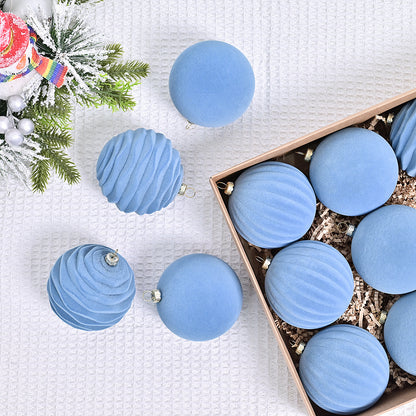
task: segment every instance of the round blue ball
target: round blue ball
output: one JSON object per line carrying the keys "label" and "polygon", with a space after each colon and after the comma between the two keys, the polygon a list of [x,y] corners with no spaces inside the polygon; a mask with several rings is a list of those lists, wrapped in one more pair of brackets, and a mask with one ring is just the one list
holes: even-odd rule
{"label": "round blue ball", "polygon": [[124,258],[120,254],[118,263],[114,266],[110,266],[105,260],[106,255],[115,251],[105,246],[88,244],[76,247],[63,254],[57,261],[51,271],[47,284],[47,289],[51,307],[58,317],[68,324],[75,328],[87,331],[100,330],[110,327],[120,321],[130,308],[136,291],[133,271]]}
{"label": "round blue ball", "polygon": [[243,172],[237,179],[228,203],[229,214],[238,233],[250,243],[256,246],[264,248],[275,248],[282,247],[302,237],[308,230],[313,222],[316,210],[316,200],[314,192],[306,176],[296,168],[286,163],[271,161],[267,161],[254,166]]}
{"label": "round blue ball", "polygon": [[169,80],[169,87],[171,99],[178,110],[186,119],[195,124],[208,127],[220,127],[231,123],[240,117],[246,110],[250,104],[254,94],[255,82],[253,70],[247,58],[236,48],[228,43],[217,41],[204,41],[191,46],[181,53],[172,67]]}
{"label": "round blue ball", "polygon": [[120,210],[127,213],[132,212],[139,214],[150,214],[167,206],[173,201],[180,189],[183,177],[183,169],[178,151],[172,147],[171,141],[162,134],[154,131],[141,128],[134,131],[129,130],[114,137],[106,143],[99,156],[96,168],[97,177],[103,193],[109,201],[115,203]]}
{"label": "round blue ball", "polygon": [[266,296],[272,308],[281,319],[294,326],[306,329],[314,329],[326,326],[338,319],[346,310],[353,295],[354,283],[352,272],[347,261],[341,253],[334,248],[322,242],[303,240],[292,244],[279,251],[273,260],[266,274],[265,283],[265,290]]}
{"label": "round blue ball", "polygon": [[320,143],[313,154],[310,166],[309,176],[317,197],[323,204],[331,210],[342,215],[353,216],[365,214],[381,206],[389,199],[395,188],[398,177],[398,165],[396,157],[392,148],[381,136],[367,129],[350,127],[331,134]]}
{"label": "round blue ball", "polygon": [[365,217],[360,223],[354,233],[351,247],[352,259],[356,269],[365,282],[379,291],[391,294],[402,294],[416,290],[416,258],[415,254],[416,238],[416,210],[408,206],[400,205],[389,205],[378,209]]}
{"label": "round blue ball", "polygon": [[410,176],[415,177],[416,175],[416,100],[413,100],[403,106],[394,119],[391,130],[390,137],[392,146],[403,170],[405,170]]}
{"label": "round blue ball", "polygon": [[333,413],[342,415],[358,413],[372,406],[381,396],[386,389],[389,378],[389,363],[386,353],[378,340],[366,330],[350,325],[337,325],[326,328],[314,335],[306,345],[305,349],[301,356],[299,367],[299,374],[306,392],[313,402],[323,409]]}
{"label": "round blue ball", "polygon": [[204,254],[192,254],[180,258],[169,265],[160,278],[157,288],[161,293],[162,299],[157,305],[158,312],[166,327],[180,337],[194,341],[204,341],[213,339],[225,333],[236,321],[240,313],[242,305],[242,289],[238,278],[230,266],[215,256]]}
{"label": "round blue ball", "polygon": [[416,337],[416,291],[403,296],[396,301],[388,313],[384,328],[384,337],[386,347],[391,357],[400,368],[413,375],[416,375],[416,351],[415,347]]}

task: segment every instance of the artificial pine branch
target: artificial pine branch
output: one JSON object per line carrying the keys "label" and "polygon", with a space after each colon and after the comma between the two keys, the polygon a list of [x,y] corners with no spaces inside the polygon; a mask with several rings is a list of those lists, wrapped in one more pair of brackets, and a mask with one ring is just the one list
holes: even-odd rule
{"label": "artificial pine branch", "polygon": [[43,159],[35,161],[31,164],[32,170],[31,178],[32,184],[32,190],[35,192],[45,192],[50,176],[50,165],[48,159]]}
{"label": "artificial pine branch", "polygon": [[49,147],[44,147],[41,151],[41,155],[45,157],[48,161],[49,165],[56,171],[59,177],[67,182],[67,183],[72,184],[78,183],[80,180],[80,175],[74,163],[70,159],[68,155],[57,147],[51,146]]}
{"label": "artificial pine branch", "polygon": [[105,46],[107,53],[106,59],[100,60],[100,64],[102,68],[104,68],[108,65],[116,62],[117,60],[122,58],[124,52],[122,47],[121,44],[109,44]]}
{"label": "artificial pine branch", "polygon": [[38,131],[39,136],[41,137],[42,145],[45,146],[45,145],[50,146],[62,148],[66,148],[70,147],[73,143],[73,139],[71,135],[68,131],[63,131],[58,128],[54,126],[48,126],[43,129]]}
{"label": "artificial pine branch", "polygon": [[149,65],[145,63],[137,61],[130,61],[132,60],[121,63],[116,63],[106,66],[106,73],[114,80],[121,79],[126,82],[137,81],[144,77],[146,77],[148,74]]}

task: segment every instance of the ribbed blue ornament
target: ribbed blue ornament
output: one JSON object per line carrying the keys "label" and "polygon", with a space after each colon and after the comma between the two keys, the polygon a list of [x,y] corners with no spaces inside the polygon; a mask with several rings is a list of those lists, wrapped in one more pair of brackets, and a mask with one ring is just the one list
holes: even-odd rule
{"label": "ribbed blue ornament", "polygon": [[123,257],[118,254],[118,263],[114,266],[107,264],[105,258],[107,254],[115,251],[107,247],[98,245],[87,244],[79,246],[68,251],[61,256],[52,268],[47,285],[47,289],[51,306],[54,312],[65,322],[73,327],[87,331],[100,330],[110,327],[120,321],[129,309],[135,295],[135,284],[133,271]]}
{"label": "ribbed blue ornament", "polygon": [[416,209],[403,205],[389,205],[384,206],[369,214],[361,221],[354,233],[351,246],[352,259],[356,269],[365,282],[379,291],[391,294],[403,294],[416,290],[416,257],[415,253],[416,241]]}
{"label": "ribbed blue ornament", "polygon": [[134,131],[129,130],[114,137],[105,145],[98,159],[96,170],[98,180],[104,194],[110,202],[114,202],[120,210],[128,213],[133,212],[140,214],[149,214],[162,209],[171,203],[180,190],[183,177],[183,169],[178,151],[172,147],[171,142],[163,134],[141,128]]}
{"label": "ribbed blue ornament", "polygon": [[391,357],[400,368],[413,375],[416,375],[416,351],[415,347],[416,333],[416,292],[412,292],[401,297],[396,301],[388,313],[384,328],[384,337],[386,347]]}
{"label": "ribbed blue ornament", "polygon": [[303,240],[292,244],[281,250],[274,258],[266,274],[265,283],[266,296],[272,308],[281,319],[294,326],[306,329],[314,329],[323,327],[335,321],[346,311],[353,294],[354,284],[352,272],[347,261],[341,253],[334,248],[322,242]]}
{"label": "ribbed blue ornament", "polygon": [[323,409],[333,413],[346,415],[360,412],[372,406],[381,396],[385,390],[389,377],[389,363],[386,353],[378,340],[366,330],[350,325],[335,325],[322,330],[313,336],[306,345],[301,357],[299,365],[299,374],[306,392],[313,402]]}
{"label": "ribbed blue ornament", "polygon": [[390,137],[392,146],[400,162],[401,168],[407,172],[409,176],[416,177],[416,100],[413,100],[404,105],[394,119],[391,130]]}
{"label": "ribbed blue ornament", "polygon": [[336,132],[325,138],[318,146],[313,154],[310,166],[309,177],[317,197],[323,204],[331,210],[342,215],[351,216],[363,215],[381,206],[389,199],[395,188],[398,177],[398,163],[393,150],[386,140],[374,132],[363,128],[351,127]]}
{"label": "ribbed blue ornament", "polygon": [[229,265],[215,256],[200,253],[183,256],[169,265],[160,278],[157,288],[161,293],[161,300],[157,305],[159,315],[167,328],[180,337],[194,341],[206,341],[217,337],[229,330],[238,318],[242,307],[242,290],[238,277]]}
{"label": "ribbed blue ornament", "polygon": [[314,219],[316,208],[316,200],[314,192],[305,175],[295,167],[282,162],[268,161],[249,168],[240,175],[235,182],[234,189],[229,199],[228,210],[234,225],[240,235],[253,245],[264,248],[275,248],[282,247],[302,237],[310,227]]}

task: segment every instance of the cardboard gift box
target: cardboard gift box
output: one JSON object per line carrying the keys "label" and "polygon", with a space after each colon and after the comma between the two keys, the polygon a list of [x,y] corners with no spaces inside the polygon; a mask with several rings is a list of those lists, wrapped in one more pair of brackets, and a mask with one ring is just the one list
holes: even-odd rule
{"label": "cardboard gift box", "polygon": [[[215,175],[210,178],[210,182],[215,195],[250,277],[252,283],[271,327],[308,411],[311,416],[321,416],[330,414],[311,402],[304,389],[297,370],[297,363],[299,359],[293,347],[293,340],[276,322],[276,316],[270,308],[265,297],[264,284],[264,271],[258,257],[261,250],[251,245],[238,234],[233,224],[227,209],[228,197],[221,188],[229,182],[234,182],[244,169],[268,160],[279,160],[293,165],[308,176],[308,163],[303,159],[308,149],[314,149],[322,139],[330,134],[347,127],[354,126],[370,127],[382,119],[375,116],[381,116],[386,120],[390,116],[396,114],[404,103],[416,98],[416,88],[406,93],[402,94],[314,132],[292,141]],[[395,389],[390,392],[385,392],[381,398],[374,406],[359,414],[363,416],[373,416],[381,414],[416,399],[416,385],[412,386],[408,383],[405,387]],[[384,132],[379,130],[380,134],[386,137],[387,133],[386,127]]]}

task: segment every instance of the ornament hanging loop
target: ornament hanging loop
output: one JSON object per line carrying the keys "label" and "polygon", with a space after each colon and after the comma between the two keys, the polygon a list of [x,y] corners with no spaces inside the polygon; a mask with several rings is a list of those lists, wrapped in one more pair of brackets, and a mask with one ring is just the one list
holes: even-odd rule
{"label": "ornament hanging loop", "polygon": [[148,303],[158,303],[162,300],[162,296],[161,292],[157,289],[153,290],[148,290],[143,292],[143,300]]}
{"label": "ornament hanging loop", "polygon": [[262,269],[267,271],[271,263],[272,259],[271,257],[268,257],[265,259],[260,256],[256,256],[255,258],[257,262],[262,263]]}
{"label": "ornament hanging loop", "polygon": [[182,184],[178,193],[179,195],[184,196],[188,198],[194,198],[196,194],[196,192],[194,188],[185,184]]}
{"label": "ornament hanging loop", "polygon": [[187,119],[187,123],[185,127],[188,130],[195,128],[195,124],[191,122],[188,120]]}
{"label": "ornament hanging loop", "polygon": [[374,131],[377,125],[380,121],[386,126],[390,126],[392,123],[394,118],[394,114],[393,113],[389,113],[387,117],[386,117],[379,115],[375,115],[373,119],[370,122],[370,124],[368,128],[369,130]]}
{"label": "ornament hanging loop", "polygon": [[306,345],[305,342],[301,341],[298,345],[297,342],[297,341],[292,340],[290,343],[290,344],[293,348],[296,347],[295,353],[298,355],[301,355],[303,352]]}
{"label": "ornament hanging loop", "polygon": [[346,223],[347,222],[341,222],[337,224],[337,227],[338,231],[342,233],[348,235],[346,236],[352,237],[356,228],[354,225]]}
{"label": "ornament hanging loop", "polygon": [[383,309],[380,313],[379,322],[382,326],[384,324],[387,318],[387,312],[384,310]]}
{"label": "ornament hanging loop", "polygon": [[226,182],[228,183],[222,182],[218,182],[217,185],[218,189],[223,190],[225,195],[231,195],[234,189],[234,183],[232,182]]}
{"label": "ornament hanging loop", "polygon": [[115,252],[110,252],[106,254],[105,259],[105,261],[108,265],[113,267],[117,265],[119,261],[118,250],[113,251]]}
{"label": "ornament hanging loop", "polygon": [[304,160],[307,162],[310,162],[312,158],[314,152],[313,149],[308,148],[304,156]]}

